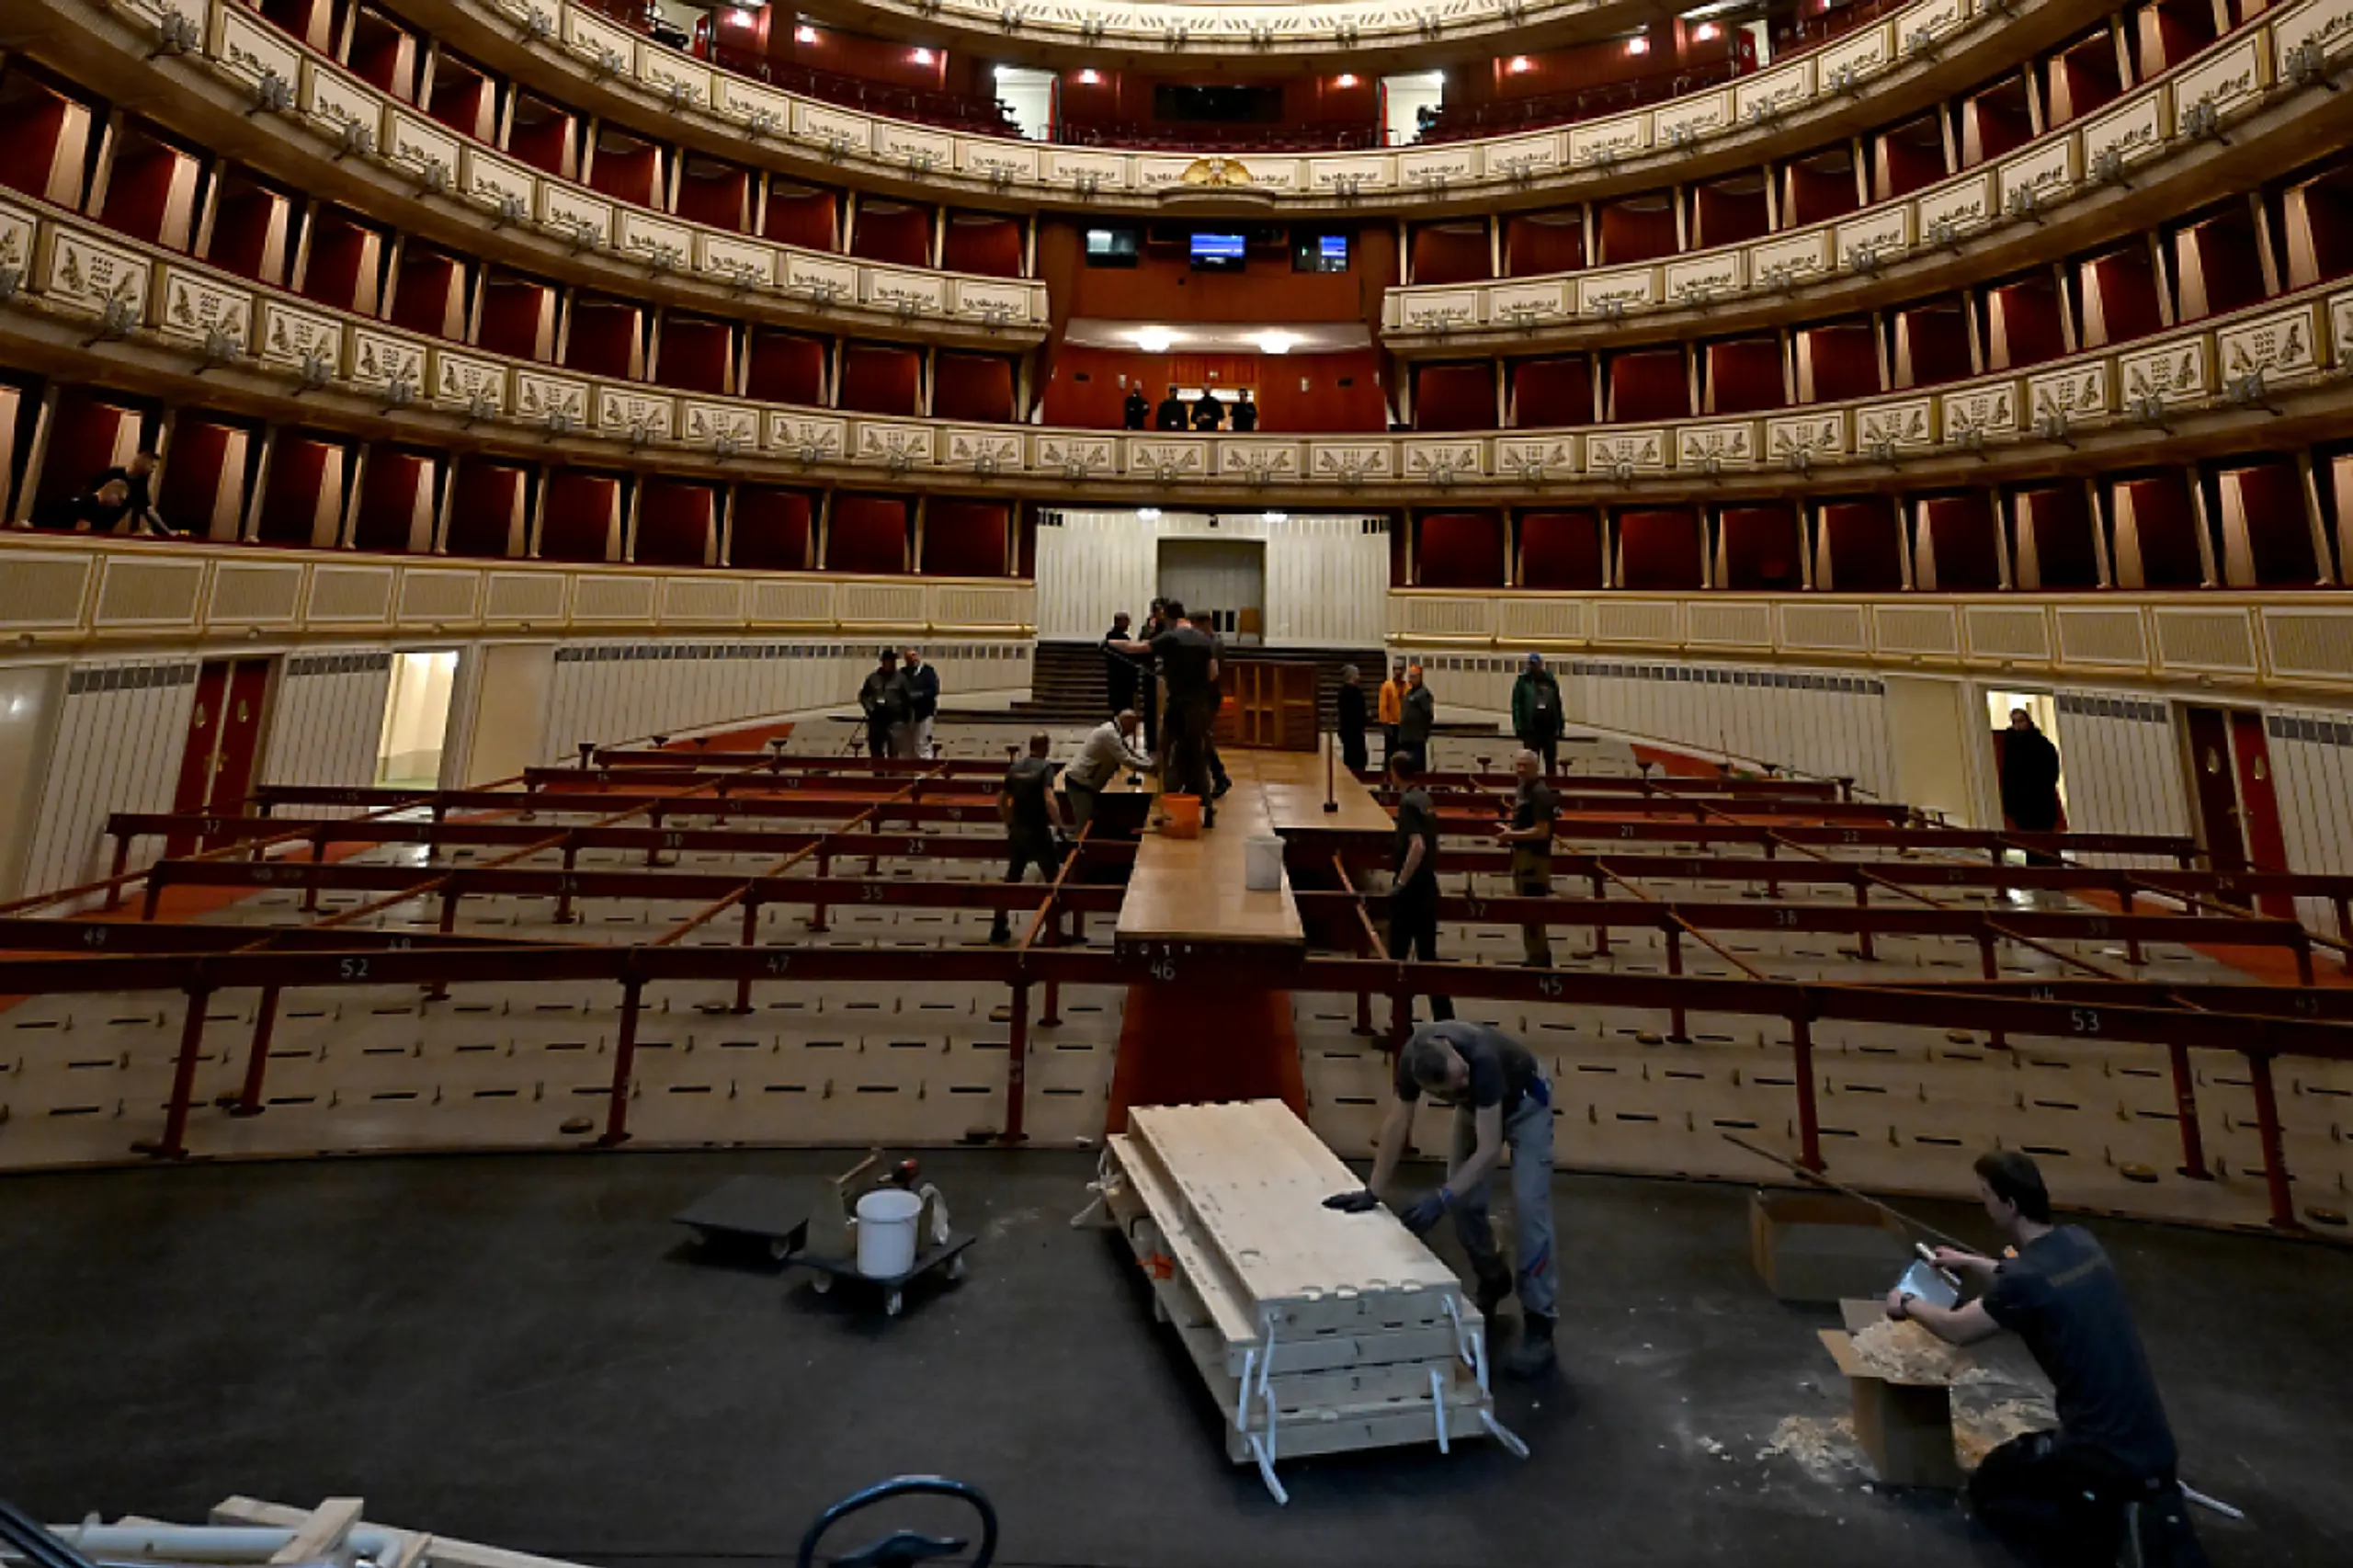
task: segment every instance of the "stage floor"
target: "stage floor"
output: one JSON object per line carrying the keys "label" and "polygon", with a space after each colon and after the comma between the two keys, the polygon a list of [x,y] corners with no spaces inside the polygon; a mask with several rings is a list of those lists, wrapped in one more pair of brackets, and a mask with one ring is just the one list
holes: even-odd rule
{"label": "stage floor", "polygon": [[[787,1562],[805,1523],[830,1499],[895,1471],[940,1471],[979,1483],[1003,1511],[1007,1568],[1296,1568],[1312,1563],[1486,1568],[1739,1562],[1745,1568],[1954,1567],[2008,1562],[1945,1494],[1887,1494],[1832,1452],[1775,1436],[1826,1432],[1846,1401],[1813,1334],[1833,1313],[1776,1304],[1750,1271],[1744,1188],[1572,1176],[1557,1187],[1566,1290],[1560,1381],[1501,1394],[1501,1415],[1535,1449],[1524,1464],[1490,1444],[1286,1465],[1289,1509],[1223,1457],[1213,1410],[1116,1237],[1067,1227],[1095,1165],[1088,1154],[977,1152],[925,1157],[977,1244],[966,1281],[893,1319],[761,1267],[705,1267],[668,1216],[735,1174],[816,1174],[851,1163],[835,1153],[436,1157],[12,1176],[0,1180],[0,1344],[7,1347],[0,1459],[9,1499],[54,1522],[98,1509],[192,1520],[234,1492],[308,1506],[333,1494],[365,1494],[370,1519],[617,1567]],[[2320,1568],[2353,1561],[2353,1362],[2342,1353],[2342,1303],[2353,1295],[2353,1253],[2251,1237],[2107,1221],[2098,1225],[2135,1299],[2194,1483],[2248,1510],[2250,1527],[2203,1523],[2222,1568]],[[1983,1224],[1954,1206],[1921,1205],[1935,1221],[1976,1236]]]}

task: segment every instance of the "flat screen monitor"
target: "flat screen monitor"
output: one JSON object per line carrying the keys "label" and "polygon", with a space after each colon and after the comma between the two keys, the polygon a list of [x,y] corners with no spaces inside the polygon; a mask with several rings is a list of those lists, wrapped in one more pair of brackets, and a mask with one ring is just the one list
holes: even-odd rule
{"label": "flat screen monitor", "polygon": [[1296,235],[1292,249],[1294,271],[1334,273],[1347,271],[1349,263],[1349,239],[1346,233],[1310,233]]}
{"label": "flat screen monitor", "polygon": [[1131,228],[1108,227],[1090,228],[1085,230],[1085,254],[1088,265],[1096,267],[1135,267],[1139,253],[1139,238],[1137,231]]}
{"label": "flat screen monitor", "polygon": [[1192,267],[1200,270],[1238,270],[1244,267],[1246,244],[1245,235],[1240,233],[1212,233],[1196,232],[1190,235],[1189,252]]}

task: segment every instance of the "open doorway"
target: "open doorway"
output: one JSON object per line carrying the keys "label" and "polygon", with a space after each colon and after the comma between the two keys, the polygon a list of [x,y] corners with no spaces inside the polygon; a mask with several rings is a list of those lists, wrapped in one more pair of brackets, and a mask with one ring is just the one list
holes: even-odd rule
{"label": "open doorway", "polygon": [[1263,540],[1187,539],[1160,540],[1157,562],[1157,591],[1160,597],[1182,602],[1191,615],[1210,611],[1220,637],[1242,644],[1256,644],[1263,641],[1266,545]]}
{"label": "open doorway", "polygon": [[380,786],[411,789],[433,789],[439,785],[459,654],[456,650],[399,652],[393,654],[383,723],[378,746],[375,782]]}
{"label": "open doorway", "polygon": [[2067,821],[2067,781],[2064,767],[2064,744],[2059,733],[2055,699],[2050,693],[1988,691],[1985,695],[1988,715],[1994,735],[1994,752],[1996,780],[2001,778],[2003,761],[2015,711],[2025,710],[2035,728],[2061,752],[2062,765],[2056,784],[2057,808],[2056,827],[2063,831]]}
{"label": "open doorway", "polygon": [[1443,106],[1446,76],[1443,71],[1432,70],[1385,76],[1381,80],[1381,113],[1386,142],[1392,146],[1410,144],[1420,140],[1426,129]]}

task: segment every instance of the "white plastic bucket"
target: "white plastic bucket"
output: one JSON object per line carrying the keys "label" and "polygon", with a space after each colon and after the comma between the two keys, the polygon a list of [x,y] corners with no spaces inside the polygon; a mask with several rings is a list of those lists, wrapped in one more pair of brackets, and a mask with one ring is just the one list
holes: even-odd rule
{"label": "white plastic bucket", "polygon": [[893,1278],[909,1272],[916,1256],[918,1221],[922,1204],[918,1195],[898,1188],[881,1188],[864,1195],[857,1202],[857,1263],[859,1273],[870,1278]]}
{"label": "white plastic bucket", "polygon": [[1245,840],[1246,890],[1256,892],[1279,891],[1282,885],[1284,840],[1275,836],[1252,836]]}

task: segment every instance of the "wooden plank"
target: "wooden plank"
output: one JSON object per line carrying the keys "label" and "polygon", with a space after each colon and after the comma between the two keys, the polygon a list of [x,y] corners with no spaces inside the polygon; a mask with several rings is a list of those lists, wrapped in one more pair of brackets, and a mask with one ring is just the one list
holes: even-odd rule
{"label": "wooden plank", "polygon": [[1245,839],[1275,834],[1259,773],[1267,761],[1289,754],[1236,753],[1227,759],[1233,788],[1216,806],[1218,824],[1193,840],[1174,839],[1148,832],[1141,842],[1115,932],[1120,942],[1304,943],[1304,935],[1286,879],[1277,891],[1251,892],[1245,886]]}

